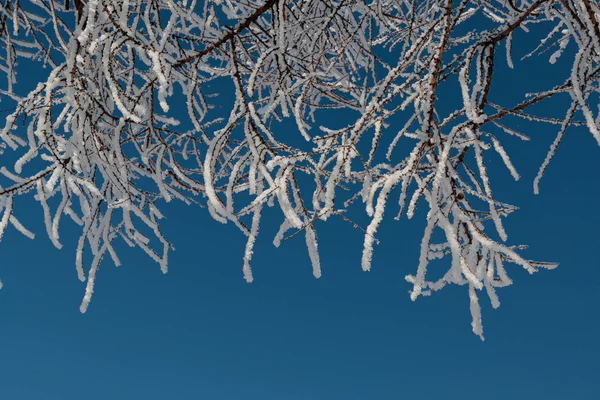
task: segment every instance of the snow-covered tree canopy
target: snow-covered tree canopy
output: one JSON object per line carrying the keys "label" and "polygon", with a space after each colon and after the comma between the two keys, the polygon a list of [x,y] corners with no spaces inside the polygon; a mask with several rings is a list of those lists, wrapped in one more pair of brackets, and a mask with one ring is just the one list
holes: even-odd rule
{"label": "snow-covered tree canopy", "polygon": [[[264,207],[276,207],[282,211],[281,227],[274,240],[275,247],[288,235],[304,235],[315,278],[321,275],[315,222],[341,217],[364,231],[363,270],[370,270],[378,228],[385,213],[412,218],[418,201],[429,206],[416,273],[407,276],[413,300],[452,283],[468,286],[474,333],[483,336],[478,295],[485,290],[495,308],[500,305],[494,289],[511,284],[505,266],[511,262],[531,272],[557,265],[528,260],[519,255],[523,246],[510,245],[501,220],[517,208],[498,200],[488,173],[484,152],[497,152],[515,180],[520,178],[501,142],[509,135],[529,140],[513,123],[522,117],[557,135],[534,183],[534,191],[567,130],[572,125],[584,126],[600,145],[599,89],[600,55],[600,5],[594,0],[205,0],[0,0],[0,53],[2,116],[1,147],[0,238],[9,224],[33,239],[33,234],[19,222],[12,209],[20,197],[31,193],[42,207],[48,237],[60,249],[59,227],[65,215],[80,226],[75,262],[79,279],[88,281],[80,311],[85,312],[90,301],[99,264],[106,255],[116,266],[121,262],[112,244],[120,240],[144,250],[166,273],[169,242],[160,231],[161,203],[175,201],[203,206],[218,222],[235,224],[247,238],[242,274],[249,283],[253,279],[250,263]],[[518,77],[520,61],[511,59],[513,37],[537,38],[523,58],[537,57],[551,63],[567,58],[571,69],[563,76],[549,76],[547,88],[510,105],[494,103],[495,70],[502,66]],[[562,116],[535,115],[532,106],[556,98],[568,99]],[[43,65],[46,76],[33,90],[21,90],[26,65]],[[440,280],[428,280],[427,267],[430,260],[447,257],[447,271]],[[352,208],[371,217],[368,226],[362,228],[344,213]]]}

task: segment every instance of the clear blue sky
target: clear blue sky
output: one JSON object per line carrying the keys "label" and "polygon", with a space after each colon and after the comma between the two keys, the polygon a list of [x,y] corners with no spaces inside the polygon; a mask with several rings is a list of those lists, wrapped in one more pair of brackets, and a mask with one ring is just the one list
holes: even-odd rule
{"label": "clear blue sky", "polygon": [[[552,126],[530,131],[533,141],[525,143],[509,138],[507,148],[523,177],[518,183],[511,182],[508,173],[498,168],[496,190],[502,199],[522,207],[505,221],[511,244],[530,244],[525,254],[534,259],[561,262],[560,268],[531,275],[513,265],[508,270],[516,284],[498,291],[503,306],[494,311],[482,294],[485,343],[471,332],[468,295],[465,287],[449,287],[434,295],[411,303],[404,276],[415,271],[418,259],[418,246],[424,225],[424,208],[410,221],[384,220],[371,273],[360,271],[362,235],[336,219],[319,226],[323,278],[314,280],[301,237],[275,249],[270,244],[282,215],[273,211],[267,213],[253,262],[255,283],[245,284],[241,273],[244,239],[234,226],[217,224],[205,211],[178,206],[166,207],[164,231],[178,249],[170,256],[170,272],[163,276],[158,266],[140,251],[121,248],[123,266],[116,268],[106,261],[100,269],[94,297],[86,315],[77,311],[85,286],[78,281],[74,266],[74,237],[59,252],[51,246],[41,225],[41,209],[31,201],[18,201],[14,212],[38,234],[33,243],[9,228],[1,244],[0,276],[5,284],[0,294],[0,396],[3,400],[198,399],[222,400],[395,399],[409,398],[432,399],[590,399],[598,397],[598,377],[600,373],[600,260],[598,243],[600,180],[597,173],[600,150],[589,133],[575,129],[569,133],[542,183],[540,197],[532,194],[532,180],[557,129]],[[526,80],[544,80],[548,69],[533,71]],[[513,81],[504,86],[509,92],[520,90],[525,81]]]}
{"label": "clear blue sky", "polygon": [[[499,291],[502,307],[493,311],[483,295],[485,343],[471,333],[467,293],[464,287],[451,287],[414,303],[409,300],[403,275],[414,272],[423,220],[385,223],[381,232],[382,244],[376,248],[374,268],[369,274],[360,271],[361,236],[337,222],[320,230],[323,277],[315,281],[301,240],[287,242],[279,249],[272,248],[266,226],[257,248],[254,263],[255,283],[245,284],[241,274],[243,239],[233,226],[216,224],[204,213],[170,208],[164,230],[178,247],[171,257],[170,272],[162,277],[158,266],[138,251],[125,252],[124,265],[117,269],[106,262],[99,272],[97,290],[87,315],[77,311],[84,288],[75,275],[72,243],[61,251],[54,250],[38,223],[34,243],[9,230],[1,244],[2,258],[0,273],[5,285],[0,294],[0,389],[4,400],[178,399],[395,399],[419,395],[422,399],[593,399],[598,392],[600,320],[600,258],[598,254],[598,149],[590,135],[573,133],[558,156],[543,184],[540,198],[531,194],[530,185],[534,167],[513,187],[522,209],[506,222],[513,243],[530,243],[528,256],[561,262],[560,268],[531,276],[516,267],[509,269],[516,284]],[[16,212],[40,214],[39,207],[20,208]],[[534,161],[540,162],[544,151],[538,151]]]}

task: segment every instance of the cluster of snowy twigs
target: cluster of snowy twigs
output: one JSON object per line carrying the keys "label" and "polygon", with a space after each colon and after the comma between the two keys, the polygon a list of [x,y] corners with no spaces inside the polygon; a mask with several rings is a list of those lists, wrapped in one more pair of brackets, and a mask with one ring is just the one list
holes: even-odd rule
{"label": "cluster of snowy twigs", "polygon": [[[512,283],[505,270],[506,263],[516,263],[530,272],[556,264],[529,261],[518,253],[522,247],[509,245],[501,219],[517,208],[495,199],[483,153],[489,150],[498,153],[515,180],[520,178],[502,145],[503,136],[529,137],[510,126],[511,116],[558,125],[558,135],[535,181],[535,188],[569,125],[584,125],[600,144],[598,106],[600,59],[600,8],[596,0],[205,0],[0,0],[0,59],[2,104],[15,106],[3,117],[0,201],[0,238],[9,224],[33,238],[12,212],[16,198],[32,191],[43,210],[46,229],[53,244],[60,249],[59,227],[64,215],[81,227],[76,254],[77,276],[88,283],[80,311],[87,310],[99,264],[107,254],[117,266],[120,262],[113,245],[117,239],[142,249],[166,271],[170,244],[161,232],[159,202],[175,200],[202,204],[217,221],[234,223],[248,237],[242,270],[246,281],[252,281],[250,262],[264,207],[279,207],[284,217],[274,243],[278,246],[290,229],[305,236],[315,277],[321,276],[315,221],[339,217],[356,203],[371,219],[364,231],[363,270],[370,270],[377,231],[387,208],[394,207],[411,219],[420,200],[429,206],[416,274],[407,276],[413,300],[452,283],[468,286],[474,332],[483,338],[478,294],[485,289],[494,307],[500,305],[494,289]],[[545,34],[525,57],[550,55],[549,61],[570,57],[571,74],[545,91],[529,95],[519,104],[499,105],[490,100],[497,63],[513,68],[511,44],[514,36],[534,30]],[[571,100],[563,118],[538,117],[527,111],[532,105],[561,95]],[[17,79],[27,63],[44,64],[47,75],[33,90],[21,93]],[[428,262],[448,255],[448,271],[438,280],[427,280]],[[214,87],[227,89],[233,94],[215,97]],[[444,241],[433,243],[434,231],[441,230]],[[186,104],[187,112],[174,111],[174,106]]]}

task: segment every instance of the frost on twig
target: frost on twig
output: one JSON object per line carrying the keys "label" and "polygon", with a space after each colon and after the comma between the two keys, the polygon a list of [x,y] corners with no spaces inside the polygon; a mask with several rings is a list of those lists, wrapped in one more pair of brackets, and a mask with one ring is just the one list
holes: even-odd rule
{"label": "frost on twig", "polygon": [[[87,310],[101,261],[106,257],[119,266],[116,240],[141,249],[167,271],[169,243],[160,230],[163,202],[201,203],[218,222],[235,224],[247,238],[243,259],[243,277],[252,282],[251,260],[265,206],[280,210],[281,227],[274,240],[275,246],[298,234],[304,234],[314,277],[321,277],[317,228],[320,223],[339,216],[364,232],[363,270],[371,270],[379,226],[388,214],[412,218],[419,203],[429,207],[415,275],[407,275],[413,300],[453,283],[467,287],[474,332],[483,338],[479,293],[486,292],[495,308],[500,305],[495,289],[511,284],[505,265],[512,262],[531,272],[556,265],[523,259],[519,246],[511,245],[502,220],[517,208],[504,202],[490,175],[486,152],[495,152],[513,178],[519,180],[518,163],[514,163],[504,145],[508,135],[530,140],[511,123],[517,117],[560,128],[534,183],[537,194],[540,180],[570,125],[583,125],[599,143],[598,84],[600,69],[600,9],[596,0],[429,0],[425,1],[267,0],[234,1],[212,0],[96,0],[68,2],[0,0],[0,97],[6,114],[0,134],[3,156],[0,196],[0,239],[10,224],[26,236],[34,237],[17,219],[14,206],[22,195],[32,194],[42,207],[47,235],[57,248],[71,238],[59,236],[63,216],[80,226],[75,262],[79,278],[88,282],[80,310]],[[495,104],[495,71],[500,67],[519,75],[519,60],[548,56],[549,63],[570,62],[570,71],[544,89],[515,104]],[[530,107],[562,96],[571,100],[562,120],[533,114]],[[34,89],[21,89],[22,66],[35,61],[47,73]],[[428,269],[431,260],[447,257],[448,271],[438,280],[429,279]],[[371,220],[366,227],[357,226],[351,216],[364,210]],[[215,97],[210,85],[233,90],[232,96]],[[533,29],[545,35],[538,43],[526,38]],[[521,57],[517,42],[530,52]]]}

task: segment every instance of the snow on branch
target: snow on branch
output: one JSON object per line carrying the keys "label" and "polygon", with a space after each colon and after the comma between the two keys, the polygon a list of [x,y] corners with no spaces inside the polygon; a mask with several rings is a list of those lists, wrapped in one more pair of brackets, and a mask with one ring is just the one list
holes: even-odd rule
{"label": "snow on branch", "polygon": [[[42,208],[47,235],[57,248],[71,238],[59,236],[63,216],[80,226],[75,261],[78,278],[88,282],[80,311],[87,311],[100,263],[106,257],[119,266],[116,240],[141,249],[166,273],[171,245],[159,229],[163,202],[203,204],[216,221],[235,224],[248,239],[243,258],[243,277],[252,282],[251,259],[266,206],[280,209],[282,220],[274,245],[300,233],[304,234],[315,278],[321,276],[317,224],[338,216],[365,233],[362,269],[371,270],[378,229],[390,207],[412,219],[419,201],[429,206],[415,275],[407,275],[413,301],[451,283],[467,286],[473,331],[483,338],[479,294],[485,290],[494,308],[500,305],[495,289],[511,284],[505,264],[514,263],[531,273],[557,264],[529,261],[519,253],[523,246],[510,245],[502,220],[517,208],[501,201],[503,193],[495,189],[486,154],[494,150],[515,180],[521,178],[503,143],[508,135],[530,140],[513,126],[516,117],[557,130],[557,136],[534,182],[536,194],[544,173],[571,125],[584,126],[600,145],[599,85],[600,71],[600,7],[597,0],[252,0],[246,1],[196,0],[0,0],[0,97],[5,115],[1,129],[0,239],[10,224],[30,239],[34,235],[17,220],[15,205],[23,195],[32,195]],[[564,77],[514,104],[496,104],[497,70],[506,66],[515,77],[519,72],[517,40],[529,52],[520,59],[544,59],[550,50],[549,62],[571,65]],[[537,115],[533,106],[557,98],[569,99],[562,117]],[[430,261],[448,256],[447,271],[440,279],[429,279]],[[32,89],[23,84],[31,64],[39,69],[40,83]],[[365,211],[371,222],[364,228],[353,222],[351,215]],[[527,36],[532,30],[544,37],[536,43]],[[219,96],[214,86],[230,93]]]}

